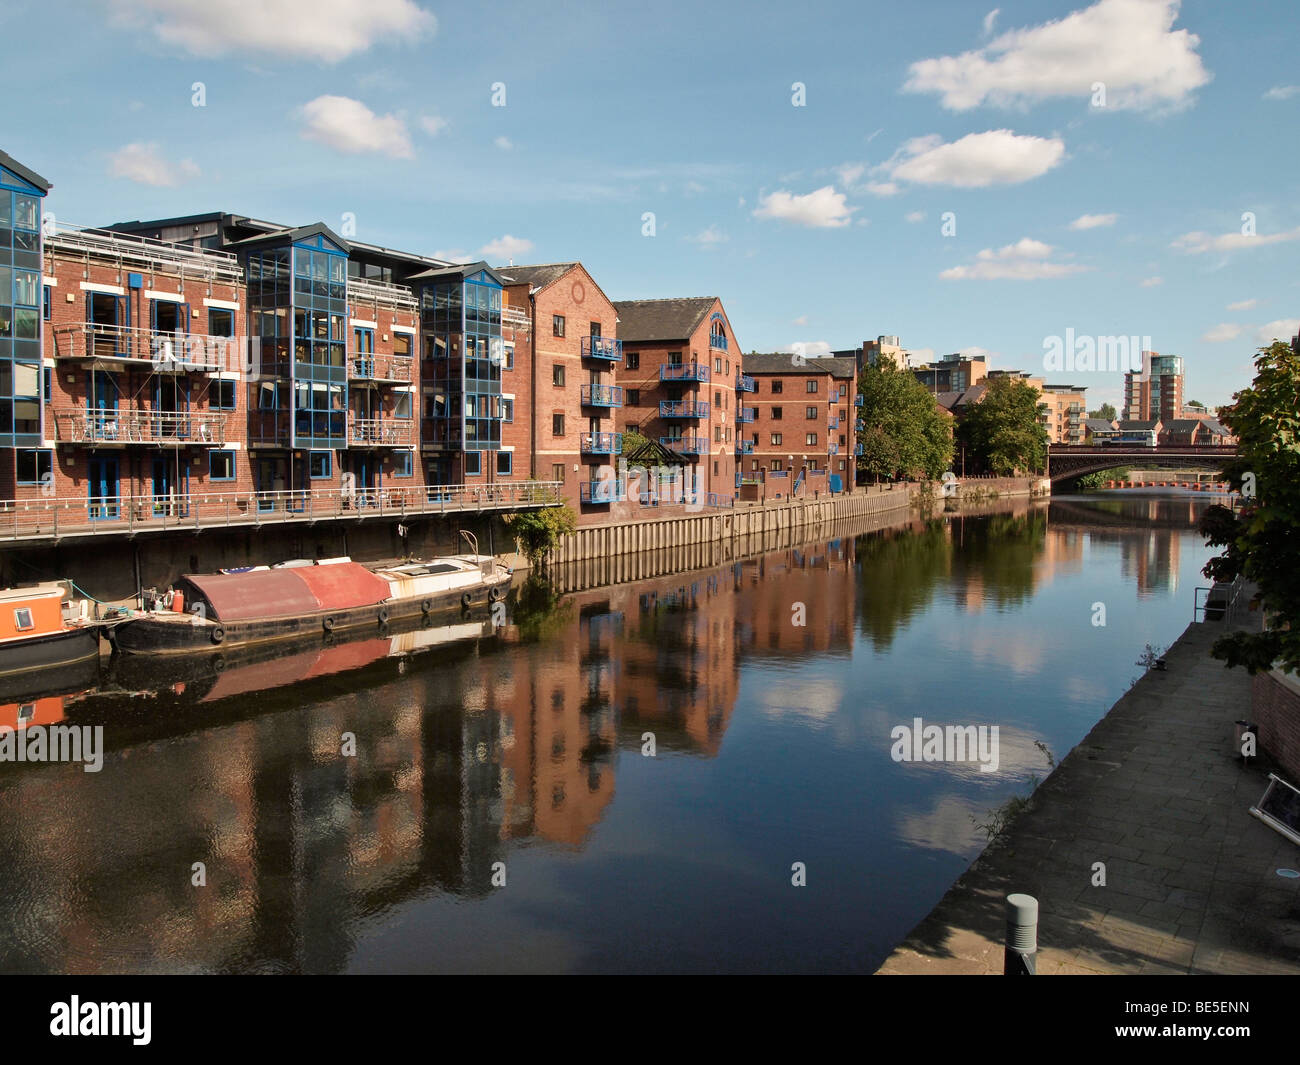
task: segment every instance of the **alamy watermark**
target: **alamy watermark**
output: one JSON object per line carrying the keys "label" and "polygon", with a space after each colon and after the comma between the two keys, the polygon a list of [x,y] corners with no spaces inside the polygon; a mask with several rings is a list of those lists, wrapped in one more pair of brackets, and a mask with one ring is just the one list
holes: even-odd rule
{"label": "alamy watermark", "polygon": [[890,737],[894,742],[891,748],[891,758],[896,762],[978,762],[981,773],[997,772],[999,764],[999,726],[951,725],[924,724],[922,718],[916,717],[910,725],[897,725],[891,730]]}
{"label": "alamy watermark", "polygon": [[103,726],[36,725],[18,729],[8,726],[0,726],[0,762],[83,762],[84,772],[100,772],[103,762]]}
{"label": "alamy watermark", "polygon": [[1064,335],[1046,336],[1043,341],[1044,356],[1043,365],[1046,372],[1143,372],[1144,366],[1143,352],[1152,350],[1152,339],[1148,336],[1111,336],[1077,335],[1072,328],[1067,328]]}

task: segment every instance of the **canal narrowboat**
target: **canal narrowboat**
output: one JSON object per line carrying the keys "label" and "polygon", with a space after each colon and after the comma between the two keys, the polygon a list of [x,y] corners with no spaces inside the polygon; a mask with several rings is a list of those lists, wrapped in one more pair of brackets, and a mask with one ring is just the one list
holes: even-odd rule
{"label": "canal narrowboat", "polygon": [[97,659],[99,654],[98,623],[91,619],[83,619],[72,614],[70,602],[65,605],[69,590],[62,584],[51,582],[28,587],[0,590],[0,692],[27,683],[31,675]]}
{"label": "canal narrowboat", "polygon": [[384,627],[391,621],[467,609],[476,603],[495,602],[507,591],[513,575],[509,567],[495,557],[477,552],[373,568],[347,559],[329,559],[328,563],[181,577],[173,591],[187,611],[163,610],[142,613],[113,629],[114,646],[128,654],[177,654],[234,647]]}

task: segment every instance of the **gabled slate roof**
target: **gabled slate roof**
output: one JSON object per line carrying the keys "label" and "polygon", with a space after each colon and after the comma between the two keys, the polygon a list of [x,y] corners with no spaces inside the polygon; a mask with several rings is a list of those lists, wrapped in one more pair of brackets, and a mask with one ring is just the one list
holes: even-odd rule
{"label": "gabled slate roof", "polygon": [[350,253],[352,246],[323,223],[315,223],[307,226],[275,231],[246,238],[230,243],[229,248],[242,248],[270,242],[298,242],[312,236],[323,235],[345,252]]}
{"label": "gabled slate roof", "polygon": [[501,266],[494,268],[506,283],[528,283],[533,289],[541,289],[557,280],[578,264],[574,262],[518,266]]}
{"label": "gabled slate roof", "polygon": [[618,336],[622,341],[649,341],[686,340],[693,334],[718,300],[714,297],[681,298],[625,301],[615,301],[614,305],[619,317]]}
{"label": "gabled slate roof", "polygon": [[743,356],[742,372],[746,374],[797,374],[801,372],[816,373],[828,373],[834,378],[852,379],[856,372],[856,363],[854,359],[829,356],[806,357],[802,365],[796,364],[794,354],[789,352],[751,353]]}
{"label": "gabled slate roof", "polygon": [[0,165],[16,174],[25,181],[47,192],[52,188],[52,184],[41,176],[4,152],[0,150]]}

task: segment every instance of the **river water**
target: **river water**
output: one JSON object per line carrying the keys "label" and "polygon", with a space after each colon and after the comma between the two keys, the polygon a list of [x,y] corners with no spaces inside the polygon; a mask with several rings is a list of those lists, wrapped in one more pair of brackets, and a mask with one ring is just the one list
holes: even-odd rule
{"label": "river water", "polygon": [[[258,661],[233,655],[174,664],[116,661],[20,707],[0,694],[0,723],[102,725],[106,751],[99,773],[74,764],[0,764],[0,892],[9,910],[0,930],[0,972],[872,971],[980,852],[990,809],[1031,789],[1136,679],[1144,645],[1169,646],[1189,623],[1207,549],[1193,529],[1207,496],[1131,492],[1073,496],[859,532],[838,527],[816,541],[643,580],[513,602],[505,624],[487,615]],[[978,761],[894,761],[892,730],[923,724],[998,726],[998,769],[982,772]]]}

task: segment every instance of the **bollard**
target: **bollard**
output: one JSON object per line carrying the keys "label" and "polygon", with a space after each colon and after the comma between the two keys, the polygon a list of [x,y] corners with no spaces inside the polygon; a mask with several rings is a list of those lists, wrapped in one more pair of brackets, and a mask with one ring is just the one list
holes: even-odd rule
{"label": "bollard", "polygon": [[1036,975],[1036,937],[1038,918],[1038,900],[1032,896],[1021,893],[1014,893],[1007,896],[1005,949],[1004,954],[1004,975]]}

